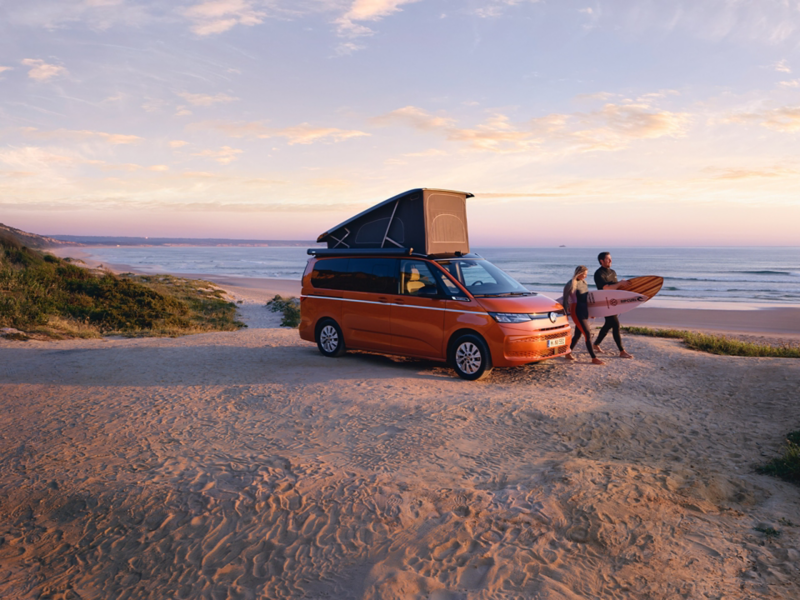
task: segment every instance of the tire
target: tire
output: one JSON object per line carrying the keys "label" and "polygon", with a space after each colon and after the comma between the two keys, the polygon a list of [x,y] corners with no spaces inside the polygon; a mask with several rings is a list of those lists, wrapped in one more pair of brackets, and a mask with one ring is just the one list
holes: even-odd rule
{"label": "tire", "polygon": [[331,319],[326,319],[318,324],[316,331],[316,342],[319,350],[325,357],[340,357],[346,352],[346,348],[342,332],[337,323]]}
{"label": "tire", "polygon": [[449,360],[456,373],[463,379],[472,381],[480,379],[488,375],[492,369],[491,356],[487,346],[483,339],[477,335],[465,334],[456,339],[451,345]]}

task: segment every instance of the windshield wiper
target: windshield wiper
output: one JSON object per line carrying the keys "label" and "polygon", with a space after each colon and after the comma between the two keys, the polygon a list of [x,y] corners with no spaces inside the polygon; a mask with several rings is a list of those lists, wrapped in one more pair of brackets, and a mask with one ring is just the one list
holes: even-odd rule
{"label": "windshield wiper", "polygon": [[525,296],[534,295],[534,292],[505,292],[507,293],[485,294],[473,294],[473,296],[478,297],[497,297],[520,296]]}

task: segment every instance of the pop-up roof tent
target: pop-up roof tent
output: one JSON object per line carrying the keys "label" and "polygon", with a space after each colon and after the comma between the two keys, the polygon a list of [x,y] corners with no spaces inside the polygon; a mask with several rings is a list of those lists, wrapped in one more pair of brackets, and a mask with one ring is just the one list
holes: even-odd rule
{"label": "pop-up roof tent", "polygon": [[469,253],[469,245],[466,212],[466,199],[474,195],[466,192],[423,188],[410,190],[384,201],[325,232],[318,237],[317,243],[327,243],[329,249],[352,251],[374,249],[402,249],[432,256],[450,256]]}

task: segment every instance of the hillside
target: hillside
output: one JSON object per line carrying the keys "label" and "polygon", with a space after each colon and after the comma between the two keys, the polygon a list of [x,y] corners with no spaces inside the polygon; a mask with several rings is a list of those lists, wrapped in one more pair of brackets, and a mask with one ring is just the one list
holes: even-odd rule
{"label": "hillside", "polygon": [[80,245],[70,241],[64,241],[53,238],[26,232],[0,223],[0,242],[4,239],[10,239],[15,240],[24,247],[35,249],[64,246],[75,246]]}
{"label": "hillside", "polygon": [[24,246],[16,237],[3,232],[0,236],[0,328],[12,328],[20,332],[10,332],[20,340],[31,336],[44,338],[91,337],[113,334],[133,336],[170,336],[211,331],[229,331],[241,328],[244,324],[236,320],[236,306],[224,298],[224,291],[207,282],[166,276],[118,276],[103,270],[91,270]]}

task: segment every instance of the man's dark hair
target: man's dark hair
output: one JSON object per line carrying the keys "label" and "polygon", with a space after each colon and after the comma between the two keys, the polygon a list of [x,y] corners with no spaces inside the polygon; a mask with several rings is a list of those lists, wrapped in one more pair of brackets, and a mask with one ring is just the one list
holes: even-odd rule
{"label": "man's dark hair", "polygon": [[601,263],[606,257],[610,255],[610,252],[600,252],[598,256],[598,262],[600,262]]}

